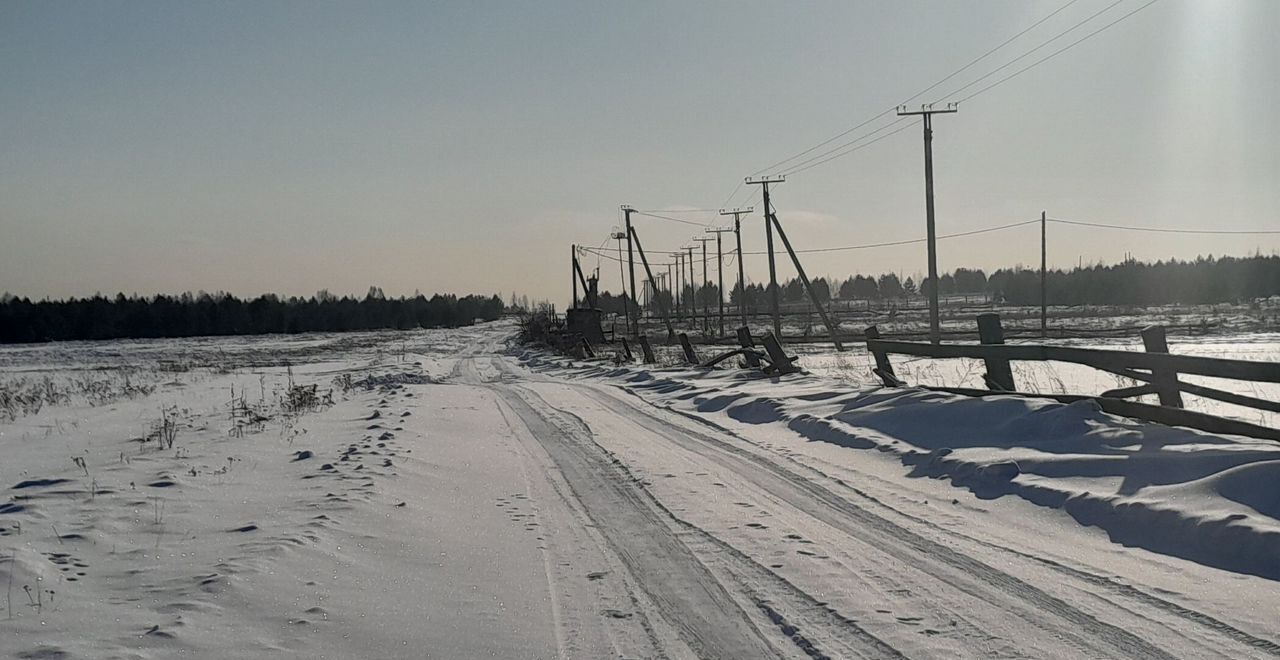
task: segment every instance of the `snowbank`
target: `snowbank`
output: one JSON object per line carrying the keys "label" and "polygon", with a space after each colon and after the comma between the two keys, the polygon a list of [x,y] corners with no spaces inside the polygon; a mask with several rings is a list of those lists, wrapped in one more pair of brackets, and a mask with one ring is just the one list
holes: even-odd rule
{"label": "snowbank", "polygon": [[808,441],[827,443],[851,450],[873,449],[899,457],[911,476],[945,479],[983,498],[1014,496],[1065,512],[1079,522],[1104,529],[1113,541],[1187,559],[1216,568],[1280,580],[1280,443],[1147,423],[1107,414],[1090,401],[1065,404],[1050,400],[994,395],[978,398],[911,388],[850,388],[831,379],[805,374],[768,379],[737,371],[605,369],[526,351],[521,357],[529,367],[562,376],[605,378],[654,402],[730,424],[780,425]]}

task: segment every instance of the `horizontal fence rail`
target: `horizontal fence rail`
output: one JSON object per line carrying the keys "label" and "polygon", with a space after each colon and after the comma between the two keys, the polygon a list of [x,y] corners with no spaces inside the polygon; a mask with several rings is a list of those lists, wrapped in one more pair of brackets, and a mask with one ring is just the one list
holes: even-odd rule
{"label": "horizontal fence rail", "polygon": [[[874,358],[876,366],[872,371],[889,387],[905,386],[894,371],[888,355],[895,354],[934,358],[963,358],[984,360],[987,371],[983,378],[990,390],[937,387],[931,389],[976,396],[995,393],[1050,398],[1065,402],[1087,399],[1095,400],[1107,412],[1170,425],[1185,426],[1217,433],[1226,433],[1280,440],[1280,430],[1243,421],[1183,409],[1181,394],[1185,393],[1234,405],[1271,412],[1280,412],[1280,402],[1181,381],[1177,376],[1184,374],[1262,383],[1280,383],[1280,363],[1169,354],[1164,329],[1158,326],[1147,327],[1141,332],[1146,352],[1030,344],[1006,345],[998,314],[985,314],[978,317],[980,344],[944,344],[881,339],[875,326],[868,327],[864,334],[868,351]],[[1141,385],[1110,390],[1099,396],[1074,394],[1050,395],[1017,392],[1009,365],[1010,361],[1053,361],[1083,365],[1136,381]],[[1159,395],[1160,406],[1124,399],[1150,394]]]}
{"label": "horizontal fence rail", "polygon": [[941,344],[875,339],[867,341],[868,351],[940,358],[962,358],[1031,361],[1057,361],[1081,364],[1105,370],[1118,369],[1170,369],[1181,373],[1260,382],[1280,383],[1280,363],[1269,363],[1219,358],[1100,349],[1041,345]]}

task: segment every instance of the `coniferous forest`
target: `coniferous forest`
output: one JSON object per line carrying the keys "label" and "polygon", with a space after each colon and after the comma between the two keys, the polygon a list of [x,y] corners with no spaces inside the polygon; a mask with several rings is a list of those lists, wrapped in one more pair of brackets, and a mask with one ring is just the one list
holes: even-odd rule
{"label": "coniferous forest", "polygon": [[505,310],[500,297],[442,295],[389,298],[374,286],[364,298],[338,297],[323,291],[310,298],[285,297],[269,294],[250,299],[241,299],[226,293],[137,296],[94,297],[35,301],[6,295],[0,298],[0,343],[127,338],[148,338],[393,329],[464,326],[479,320],[496,320]]}
{"label": "coniferous forest", "polygon": [[[1195,259],[1146,262],[1130,260],[1110,265],[1092,265],[1068,270],[1054,269],[1047,272],[1047,297],[1049,305],[1114,305],[1146,306],[1180,304],[1242,303],[1280,295],[1280,255],[1256,255],[1244,257],[1200,257]],[[979,294],[999,303],[1014,305],[1040,305],[1040,270],[1020,266],[987,273],[980,269],[960,268],[939,276],[941,296]],[[811,282],[821,301],[875,300],[887,302],[916,299],[929,293],[930,282],[890,273],[878,275],[856,275],[843,280],[818,277]],[[757,313],[769,309],[768,284],[754,283],[746,286],[745,299],[747,309]],[[780,282],[779,299],[785,303],[805,303],[809,300],[799,279]],[[715,285],[699,286],[695,301],[700,310],[704,304],[715,307],[718,298]],[[599,302],[601,309],[621,314],[623,310],[623,298],[603,291]],[[730,304],[736,306],[742,293],[735,284],[729,291]],[[664,290],[660,299],[670,309],[671,297]],[[693,292],[687,286],[681,299],[687,300]]]}

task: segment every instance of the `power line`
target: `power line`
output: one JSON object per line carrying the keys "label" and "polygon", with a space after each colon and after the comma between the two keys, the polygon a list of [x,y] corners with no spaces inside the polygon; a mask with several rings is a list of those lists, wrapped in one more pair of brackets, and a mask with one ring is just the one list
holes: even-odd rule
{"label": "power line", "polygon": [[961,103],[979,95],[1064,52],[1084,41],[1102,32],[1158,2],[1160,0],[1150,0],[1147,3],[1090,33],[1076,41],[997,81],[962,99],[956,103]]}
{"label": "power line", "polygon": [[1048,222],[1060,224],[1112,229],[1158,233],[1213,235],[1275,235],[1280,234],[1280,230],[1217,230],[1183,229],[1148,227],[1130,226],[1093,222],[1061,219],[1057,218],[1047,218]]}
{"label": "power line", "polygon": [[[824,248],[798,249],[796,253],[814,253],[844,251],[887,247],[923,243],[928,239],[921,238],[870,244]],[[1038,217],[1037,219],[958,233],[937,236],[937,240],[961,237],[1009,229],[1039,223]],[[744,251],[744,254],[768,254],[764,251]]]}
{"label": "power line", "polygon": [[720,209],[650,209],[638,211],[638,212],[645,213],[671,213],[675,214],[684,213],[716,213]]}
{"label": "power line", "polygon": [[[752,173],[752,176],[756,176],[797,159],[850,134],[876,121],[881,118],[894,112],[898,106],[904,105],[943,84],[999,50],[1072,5],[1079,0],[1069,0],[1065,4],[980,56],[896,105],[887,109],[855,126],[833,136],[801,152]],[[730,200],[741,187],[741,182],[730,196]],[[724,205],[728,206],[728,199]],[[856,142],[859,138],[851,142]]]}
{"label": "power line", "polygon": [[804,166],[814,161],[822,158],[887,129],[908,120],[901,117],[897,120],[831,149],[803,161],[801,161],[790,166],[783,172],[784,175],[790,172],[797,171]]}
{"label": "power line", "polygon": [[935,103],[942,101],[947,97],[952,97],[1016,63],[1093,20],[1099,16],[1109,11],[1126,0],[1116,0],[1110,4],[1053,36],[1031,49],[998,67],[971,81],[946,95],[943,99],[938,99]]}
{"label": "power line", "polygon": [[637,210],[632,212],[638,215],[654,218],[661,219],[683,224],[700,227],[705,227],[706,225],[696,222],[672,217],[653,213],[649,213]]}
{"label": "power line", "polygon": [[[784,172],[783,175],[790,176],[818,166],[870,146],[880,141],[897,134],[912,127],[915,122],[911,122],[899,128],[870,141],[830,156],[822,160],[793,169]],[[887,128],[905,120],[909,121],[909,118],[904,118],[884,127]],[[842,149],[856,143],[856,140],[839,148]]]}
{"label": "power line", "polygon": [[966,64],[932,85],[902,102],[898,105],[905,105],[917,98],[939,86],[1006,46],[1077,2],[1079,0],[1070,0],[1066,3],[1000,44]]}
{"label": "power line", "polygon": [[804,151],[752,173],[752,176],[757,176],[765,172],[770,171],[783,164],[792,161],[834,141],[843,137],[893,112],[895,108],[889,108],[869,119],[818,144]]}

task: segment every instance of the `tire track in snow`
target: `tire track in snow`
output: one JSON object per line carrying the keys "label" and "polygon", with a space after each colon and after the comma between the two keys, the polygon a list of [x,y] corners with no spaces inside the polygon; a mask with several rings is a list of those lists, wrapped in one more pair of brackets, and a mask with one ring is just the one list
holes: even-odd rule
{"label": "tire track in snow", "polygon": [[[824,479],[828,479],[872,503],[916,523],[945,534],[953,535],[995,551],[1008,553],[1037,563],[1064,576],[1103,588],[1121,598],[1130,600],[1177,619],[1202,626],[1211,632],[1275,657],[1280,657],[1280,643],[1253,635],[1213,616],[1163,598],[1138,588],[1089,571],[1067,565],[1057,561],[991,542],[965,533],[959,530],[941,528],[932,521],[898,509],[877,498],[839,477],[828,474],[818,467],[790,456],[778,455],[779,460]],[[708,428],[714,433],[721,433],[755,446],[759,445],[743,439],[731,430],[701,416],[674,408],[657,406],[627,388],[619,389],[636,398],[646,406],[676,414]],[[1158,622],[1175,634],[1183,634],[1176,620]],[[1123,607],[1117,603],[1111,603],[1117,607]]]}
{"label": "tire track in snow", "polygon": [[623,478],[603,452],[586,447],[532,406],[519,388],[495,384],[493,388],[550,455],[595,524],[633,574],[651,600],[657,604],[670,624],[680,631],[681,637],[700,657],[731,659],[773,657],[780,655],[752,623],[733,598],[656,513],[635,483]]}
{"label": "tire track in snow", "polygon": [[[820,641],[841,647],[842,654],[834,657],[904,658],[899,651],[780,576],[761,565],[735,548],[696,526],[683,520],[650,495],[641,484],[643,480],[634,474],[609,452],[597,444],[588,425],[574,413],[553,406],[535,392],[519,386],[519,395],[539,409],[537,413],[568,436],[579,436],[575,444],[608,464],[605,477],[632,490],[664,519],[657,521],[670,531],[667,520],[681,528],[680,537],[698,563],[717,570],[733,581],[732,587],[746,596],[800,652],[815,658],[831,658],[804,634],[806,630],[821,637]],[[783,611],[795,617],[795,621],[788,620]],[[724,581],[711,574],[710,578],[718,583]],[[815,624],[803,628],[792,623]]]}
{"label": "tire track in snow", "polygon": [[808,514],[958,590],[999,607],[1060,638],[1091,657],[1152,658],[1166,659],[1175,657],[1126,630],[1100,620],[1023,581],[862,508],[782,466],[705,433],[681,427],[677,432],[672,424],[595,386],[575,384],[569,385],[611,411],[672,442],[721,465]]}

